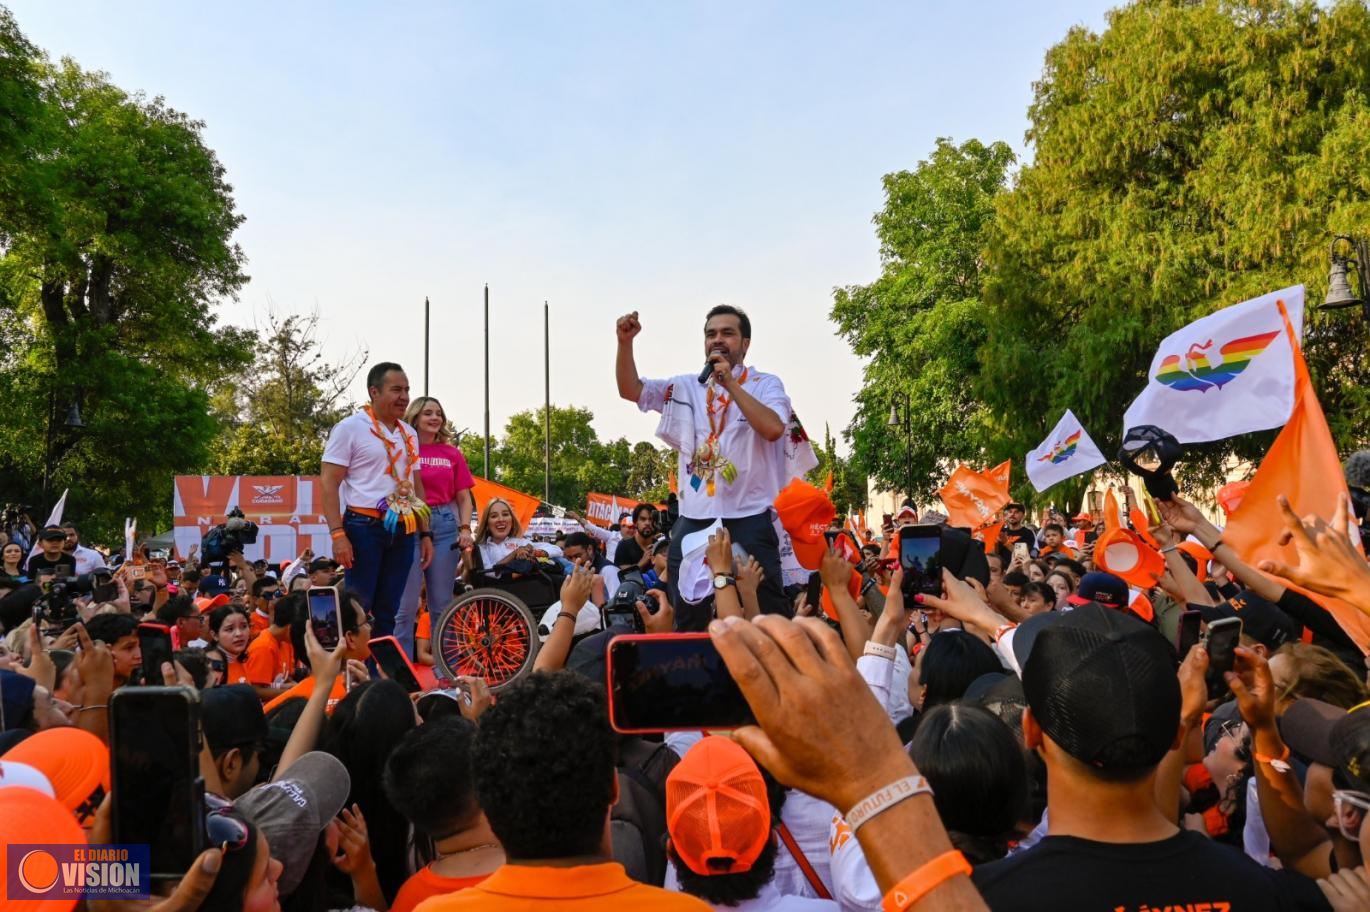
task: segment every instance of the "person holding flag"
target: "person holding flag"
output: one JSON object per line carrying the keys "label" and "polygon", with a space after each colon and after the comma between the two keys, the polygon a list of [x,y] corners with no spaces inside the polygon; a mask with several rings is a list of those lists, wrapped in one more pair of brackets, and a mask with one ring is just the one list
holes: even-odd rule
{"label": "person holding flag", "polygon": [[[744,364],[751,345],[751,321],[741,309],[723,304],[708,311],[704,328],[705,370],[698,374],[683,374],[667,379],[643,379],[638,372],[632,346],[642,327],[636,311],[617,320],[616,380],[620,396],[644,410],[663,414],[656,435],[676,450],[680,516],[672,531],[667,574],[678,630],[703,630],[711,617],[709,598],[693,606],[678,597],[683,538],[721,520],[735,542],[760,563],[765,575],[758,594],[762,612],[790,615],[792,609],[783,593],[779,541],[773,521],[773,501],[788,481],[818,464],[780,379]],[[714,568],[714,587],[724,587],[735,584],[727,568]]]}

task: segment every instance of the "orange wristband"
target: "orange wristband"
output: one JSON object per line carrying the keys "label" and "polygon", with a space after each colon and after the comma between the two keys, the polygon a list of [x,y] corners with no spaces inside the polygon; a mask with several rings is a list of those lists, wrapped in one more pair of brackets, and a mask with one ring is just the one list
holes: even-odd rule
{"label": "orange wristband", "polygon": [[331,539],[336,540],[347,537],[345,530],[339,529],[331,532]]}
{"label": "orange wristband", "polygon": [[954,876],[971,874],[972,868],[960,851],[951,850],[927,862],[915,870],[894,886],[882,899],[883,912],[904,912],[933,890]]}

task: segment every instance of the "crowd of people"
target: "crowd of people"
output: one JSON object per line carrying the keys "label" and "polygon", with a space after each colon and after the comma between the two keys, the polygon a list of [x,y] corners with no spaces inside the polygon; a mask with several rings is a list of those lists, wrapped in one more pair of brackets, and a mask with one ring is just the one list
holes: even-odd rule
{"label": "crowd of people", "polygon": [[[163,912],[364,909],[395,912],[473,909],[958,910],[1370,909],[1370,698],[1365,651],[1323,606],[1334,598],[1370,615],[1370,571],[1354,531],[1362,518],[1348,500],[1331,517],[1285,515],[1269,533],[1297,549],[1298,564],[1250,566],[1223,540],[1223,531],[1182,495],[1156,503],[1164,576],[1144,592],[1095,564],[1096,517],[1048,515],[1037,529],[1021,503],[1004,507],[999,538],[986,546],[909,503],[867,536],[793,520],[807,511],[775,502],[803,465],[802,433],[779,378],[750,370],[751,323],[737,308],[717,307],[705,319],[706,372],[657,381],[639,377],[632,355],[638,314],[619,319],[617,377],[621,396],[662,416],[661,437],[679,451],[680,496],[666,515],[644,503],[607,530],[589,523],[549,544],[524,537],[513,505],[492,498],[471,528],[473,480],[436,399],[410,399],[402,367],[381,363],[368,375],[369,406],[336,427],[323,456],[324,505],[334,549],[274,567],[233,552],[223,563],[139,553],[110,567],[69,522],[4,542],[0,596],[0,834],[5,842],[112,841],[110,700],[122,687],[177,686],[197,693],[208,833],[232,829],[143,905]],[[478,677],[411,692],[379,671],[370,644],[392,635],[418,666],[433,665],[433,617],[473,582],[532,574],[557,581],[531,672],[494,692]],[[706,631],[756,719],[732,731],[616,732],[609,719],[606,644],[634,630],[657,636]],[[900,538],[928,526],[941,529],[941,586],[908,588]],[[338,645],[325,649],[307,604],[310,587],[338,587]],[[168,627],[175,650],[158,669],[145,668],[137,629],[148,621]],[[1209,653],[1206,630],[1241,621],[1232,655]]]}

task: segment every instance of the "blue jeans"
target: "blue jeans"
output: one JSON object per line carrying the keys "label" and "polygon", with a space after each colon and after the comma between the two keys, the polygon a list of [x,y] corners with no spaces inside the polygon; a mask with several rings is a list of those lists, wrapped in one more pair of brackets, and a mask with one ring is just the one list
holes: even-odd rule
{"label": "blue jeans", "polygon": [[416,564],[417,535],[400,532],[392,534],[385,530],[381,520],[349,511],[344,515],[344,528],[353,551],[353,566],[345,571],[344,577],[347,589],[358,597],[373,617],[372,638],[391,635],[395,630],[395,621],[411,566]]}
{"label": "blue jeans", "polygon": [[395,636],[413,660],[415,656],[414,634],[422,585],[426,583],[430,618],[433,622],[451,602],[457,570],[461,555],[460,550],[454,550],[459,530],[456,513],[449,504],[433,508],[430,521],[430,528],[433,534],[434,556],[425,572],[417,559],[412,563],[395,620]]}

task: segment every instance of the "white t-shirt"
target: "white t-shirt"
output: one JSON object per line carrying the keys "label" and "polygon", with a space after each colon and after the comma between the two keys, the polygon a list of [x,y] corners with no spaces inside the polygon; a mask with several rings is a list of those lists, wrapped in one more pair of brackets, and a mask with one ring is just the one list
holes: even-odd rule
{"label": "white t-shirt", "polygon": [[[736,404],[730,401],[719,411],[719,395],[730,399],[720,386],[716,391],[714,424],[723,424],[718,446],[721,455],[737,469],[732,481],[725,480],[721,471],[714,472],[715,494],[710,497],[705,477],[694,472],[694,450],[711,435],[707,396],[711,384],[700,384],[696,375],[682,375],[667,379],[642,379],[643,387],[638,403],[640,410],[662,412],[671,400],[691,416],[680,427],[682,446],[677,447],[680,515],[695,520],[752,516],[770,509],[778,493],[791,480],[786,455],[793,415],[791,403],[780,378],[748,368],[743,385],[746,392],[776,414],[788,429],[774,443],[755,432]],[[734,376],[741,377],[743,368],[735,367]]]}
{"label": "white t-shirt", "polygon": [[[389,458],[385,444],[375,434],[371,417],[364,412],[358,412],[339,421],[331,431],[322,456],[322,462],[347,468],[347,473],[339,488],[340,505],[344,511],[350,506],[374,510],[396,489],[396,480],[387,473]],[[375,423],[391,442],[391,448],[400,454],[395,466],[395,472],[400,479],[412,481],[418,460],[419,445],[415,429],[399,420],[394,429],[387,429],[383,422]],[[406,445],[406,437],[412,445],[414,464],[410,463]]]}
{"label": "white t-shirt", "polygon": [[486,569],[493,569],[496,565],[505,560],[510,553],[521,547],[530,546],[552,558],[562,557],[561,549],[549,543],[535,542],[527,538],[511,536],[498,543],[491,539],[484,540],[479,546],[482,562],[482,566]]}

